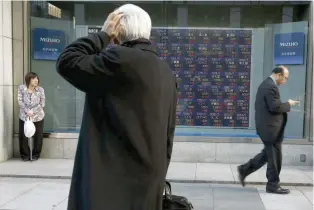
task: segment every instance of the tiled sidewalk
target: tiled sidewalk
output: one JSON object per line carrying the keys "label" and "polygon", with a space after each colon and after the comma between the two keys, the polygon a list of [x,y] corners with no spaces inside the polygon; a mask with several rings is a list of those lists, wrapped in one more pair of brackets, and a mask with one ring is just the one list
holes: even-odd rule
{"label": "tiled sidewalk", "polygon": [[[292,192],[287,195],[266,194],[264,185],[248,185],[244,188],[238,185],[234,184],[186,183],[172,183],[173,194],[186,196],[193,205],[195,210],[313,210],[313,187],[287,186]],[[0,178],[0,209],[15,210],[66,210],[67,208],[69,190],[71,180],[65,179],[11,178]]]}
{"label": "tiled sidewalk", "polygon": [[[233,184],[238,183],[237,165],[231,164],[207,163],[192,163],[172,162],[168,170],[167,179],[174,182],[190,182],[213,183],[224,183]],[[24,162],[17,159],[13,159],[5,162],[0,163],[0,177],[24,177],[41,178],[64,179],[71,179],[73,164],[73,160],[61,159],[43,159],[33,162]],[[280,176],[282,185],[309,186],[313,186],[313,167],[301,166],[283,166],[282,171]],[[266,175],[265,177],[266,168],[264,167],[247,178],[247,182],[251,184],[262,184],[266,183]]]}

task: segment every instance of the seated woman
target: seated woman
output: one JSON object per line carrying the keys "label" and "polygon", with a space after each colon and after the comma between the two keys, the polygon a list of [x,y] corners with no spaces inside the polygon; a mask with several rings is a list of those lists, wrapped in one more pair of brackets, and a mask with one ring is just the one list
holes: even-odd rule
{"label": "seated woman", "polygon": [[30,160],[30,149],[28,143],[28,138],[24,134],[24,123],[27,118],[33,121],[36,128],[36,131],[33,137],[34,141],[33,142],[32,160],[37,160],[40,156],[42,148],[43,138],[43,132],[44,118],[45,114],[43,108],[45,105],[45,96],[44,89],[38,86],[39,82],[39,78],[37,74],[30,71],[25,77],[25,85],[20,85],[18,88],[18,102],[20,107],[19,122],[19,141],[20,155],[22,160],[26,161]]}

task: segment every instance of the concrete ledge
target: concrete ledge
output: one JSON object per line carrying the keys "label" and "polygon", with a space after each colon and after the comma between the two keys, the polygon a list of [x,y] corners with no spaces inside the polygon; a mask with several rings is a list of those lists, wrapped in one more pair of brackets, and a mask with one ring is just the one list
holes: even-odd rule
{"label": "concrete ledge", "polygon": [[[0,174],[0,177],[5,178],[26,178],[45,179],[58,179],[71,180],[72,177],[70,176],[56,176],[36,175],[22,175],[4,174]],[[174,183],[198,183],[198,184],[202,183],[216,184],[239,184],[240,186],[240,182],[238,181],[225,181],[205,180],[185,180],[171,179],[167,179],[169,182]],[[281,182],[281,186],[309,186],[309,187],[313,186],[313,183],[291,183]],[[264,185],[267,183],[265,182],[254,182],[250,181],[252,182],[246,182],[247,185]]]}
{"label": "concrete ledge", "polygon": [[[206,142],[204,138],[200,141],[196,141],[196,137],[175,137],[175,141],[173,151],[172,160],[176,162],[212,163],[224,163],[241,164],[247,161],[261,151],[263,147],[262,143],[256,139],[249,142],[244,141],[240,142],[239,139],[237,141],[233,142],[226,139],[221,139],[217,138],[216,140],[211,139]],[[61,138],[61,136],[55,136],[56,138],[45,138],[43,143],[42,158],[55,159],[74,159],[77,145],[77,140],[76,135],[71,134],[63,135],[63,136],[68,138]],[[283,145],[283,164],[288,165],[313,166],[313,145],[301,141],[302,144],[288,143],[292,140],[286,140]],[[14,157],[19,158],[19,153],[18,140],[16,136],[14,139]],[[305,155],[306,158],[304,162],[301,162],[300,155]]]}
{"label": "concrete ledge", "polygon": [[[233,164],[203,163],[193,163],[171,162],[167,175],[167,181],[182,183],[180,182],[189,183],[204,183],[227,184],[239,184],[238,178],[237,165]],[[25,178],[57,179],[71,179],[74,160],[43,159],[33,162],[25,162],[15,159],[0,163],[0,177]],[[303,166],[283,166],[282,171],[280,176],[281,180],[281,185],[292,186],[313,186],[313,167]],[[247,177],[247,184],[257,185],[266,184],[266,167],[264,167]]]}

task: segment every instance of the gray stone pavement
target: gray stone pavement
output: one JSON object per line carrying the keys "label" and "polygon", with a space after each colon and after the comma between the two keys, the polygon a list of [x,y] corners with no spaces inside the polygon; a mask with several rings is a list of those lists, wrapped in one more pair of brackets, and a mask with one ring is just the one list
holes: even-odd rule
{"label": "gray stone pavement", "polygon": [[[167,175],[167,179],[174,182],[208,183],[231,184],[237,184],[238,180],[237,165],[233,164],[205,163],[193,163],[171,162]],[[0,177],[17,177],[61,179],[71,179],[73,164],[73,160],[61,159],[43,159],[33,162],[23,162],[18,159],[15,159],[0,163]],[[313,186],[313,167],[303,166],[283,166],[280,176],[282,185],[301,186]],[[266,167],[263,168],[249,176],[246,181],[251,184],[266,184]]]}
{"label": "gray stone pavement", "polygon": [[[288,195],[279,195],[269,194],[265,192],[265,187],[261,185],[250,185],[244,188],[238,185],[211,184],[207,183],[172,183],[173,193],[186,196],[192,202],[195,210],[313,210],[313,187],[289,187],[292,193]],[[50,179],[28,178],[0,178],[0,210],[66,210],[70,181],[69,179]]]}

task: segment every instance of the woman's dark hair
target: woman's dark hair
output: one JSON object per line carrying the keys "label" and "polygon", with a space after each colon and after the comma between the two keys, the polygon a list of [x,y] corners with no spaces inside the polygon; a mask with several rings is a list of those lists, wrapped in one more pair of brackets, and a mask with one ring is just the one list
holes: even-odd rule
{"label": "woman's dark hair", "polygon": [[35,78],[37,78],[38,79],[38,83],[39,85],[39,78],[37,74],[33,72],[28,72],[25,77],[25,82],[27,87],[29,87],[30,81]]}

